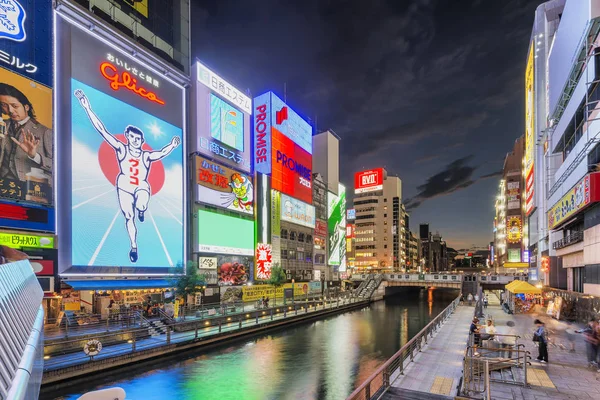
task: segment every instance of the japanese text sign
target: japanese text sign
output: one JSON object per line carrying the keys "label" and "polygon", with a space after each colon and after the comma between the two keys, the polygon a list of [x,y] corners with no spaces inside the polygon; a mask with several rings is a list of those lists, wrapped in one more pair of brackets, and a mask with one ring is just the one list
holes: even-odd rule
{"label": "japanese text sign", "polygon": [[272,249],[270,244],[258,243],[256,250],[256,269],[255,278],[258,280],[267,280],[271,277],[272,261]]}

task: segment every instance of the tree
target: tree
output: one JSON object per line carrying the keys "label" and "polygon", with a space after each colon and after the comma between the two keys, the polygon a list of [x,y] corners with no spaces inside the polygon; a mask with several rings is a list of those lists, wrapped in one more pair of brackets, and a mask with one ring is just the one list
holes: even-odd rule
{"label": "tree", "polygon": [[206,284],[206,276],[198,273],[198,263],[189,260],[184,270],[183,264],[178,264],[176,268],[177,277],[173,279],[173,286],[175,287],[176,295],[183,298],[185,303],[187,303],[187,299],[189,295],[194,295],[202,292]]}
{"label": "tree", "polygon": [[277,262],[271,269],[271,276],[266,282],[271,285],[275,287],[274,304],[276,306],[276,299],[277,289],[283,285],[287,281],[287,277],[284,270],[280,267]]}

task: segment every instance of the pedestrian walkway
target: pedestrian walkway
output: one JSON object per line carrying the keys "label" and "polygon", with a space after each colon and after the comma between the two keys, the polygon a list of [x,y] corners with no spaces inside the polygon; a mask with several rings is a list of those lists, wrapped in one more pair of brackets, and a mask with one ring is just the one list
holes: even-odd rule
{"label": "pedestrian walkway", "polygon": [[447,320],[436,335],[428,340],[428,344],[419,352],[414,361],[406,367],[403,376],[397,371],[391,376],[391,387],[441,395],[452,396],[457,395],[457,387],[462,376],[463,360],[465,347],[467,342],[470,324],[473,317],[474,308],[462,304],[456,310],[453,316]]}
{"label": "pedestrian walkway", "polygon": [[[525,344],[525,350],[531,352],[532,364],[527,373],[529,388],[509,384],[497,383],[492,382],[490,386],[493,399],[503,400],[534,399],[600,399],[600,374],[594,369],[587,368],[587,361],[585,343],[582,335],[577,334],[571,343],[566,332],[568,326],[566,322],[556,320],[545,314],[545,309],[537,305],[534,313],[512,315],[505,313],[501,308],[498,300],[495,295],[489,294],[490,303],[489,307],[483,310],[486,317],[491,316],[497,327],[505,327],[509,321],[515,322],[514,330],[515,334],[521,336],[519,343]],[[544,322],[549,332],[549,363],[542,364],[534,360],[538,357],[537,344],[532,341],[533,333],[535,329],[534,322],[536,318]],[[578,329],[582,326],[574,325],[570,329]],[[575,347],[575,352],[570,351],[573,342]]]}

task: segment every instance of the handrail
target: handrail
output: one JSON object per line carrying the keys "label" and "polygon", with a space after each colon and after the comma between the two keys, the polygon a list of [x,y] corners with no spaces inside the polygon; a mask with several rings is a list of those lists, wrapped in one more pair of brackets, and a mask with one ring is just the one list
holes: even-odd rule
{"label": "handrail", "polygon": [[[390,358],[380,366],[376,370],[369,378],[354,390],[347,398],[347,400],[368,400],[376,398],[391,386],[390,378],[394,372],[398,369],[404,370],[404,362],[409,356],[412,362],[414,359],[414,351],[417,347],[420,351],[424,339],[426,344],[428,336],[440,327],[441,323],[451,315],[458,306],[462,295],[460,295],[448,305],[448,306],[433,319],[419,332],[403,346]],[[371,384],[377,382],[378,386],[372,388]]]}

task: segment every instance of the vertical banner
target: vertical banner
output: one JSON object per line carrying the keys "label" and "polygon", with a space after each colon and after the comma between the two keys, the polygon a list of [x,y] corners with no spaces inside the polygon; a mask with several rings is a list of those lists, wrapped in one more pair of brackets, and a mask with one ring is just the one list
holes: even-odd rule
{"label": "vertical banner", "polygon": [[0,4],[0,110],[2,115],[0,122],[0,226],[19,229],[54,231],[54,200],[53,196],[54,176],[53,170],[54,152],[53,121],[52,116],[53,102],[52,43],[52,1],[14,0],[2,0]]}
{"label": "vertical banner", "polygon": [[525,207],[526,215],[530,214],[534,207],[534,169],[535,147],[536,138],[535,137],[535,103],[534,80],[534,59],[533,54],[534,44],[532,41],[527,60],[525,80],[525,93],[526,97],[525,102],[525,115],[526,119],[525,124],[525,154],[524,158],[526,185],[526,198]]}
{"label": "vertical banner", "polygon": [[275,190],[271,190],[271,230],[272,252],[272,260],[273,264],[281,266],[281,220],[281,193]]}

